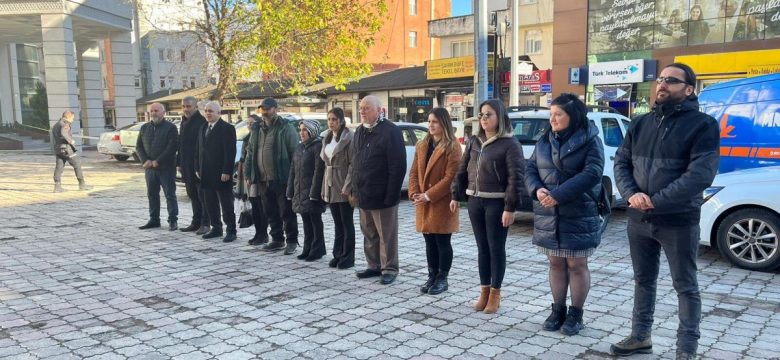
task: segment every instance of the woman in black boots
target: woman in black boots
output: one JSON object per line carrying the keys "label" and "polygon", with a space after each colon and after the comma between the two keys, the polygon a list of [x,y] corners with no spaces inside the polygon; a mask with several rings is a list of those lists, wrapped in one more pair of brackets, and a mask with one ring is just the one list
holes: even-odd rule
{"label": "woman in black boots", "polygon": [[349,150],[353,135],[352,131],[346,127],[344,112],[341,108],[335,107],[328,112],[328,131],[323,140],[320,156],[324,163],[321,198],[328,204],[334,223],[334,230],[335,234],[333,246],[333,256],[328,265],[334,268],[345,269],[353,267],[355,259],[355,228],[353,220],[354,209],[344,193],[344,187],[348,173],[350,158]]}
{"label": "woman in black boots", "polygon": [[[588,121],[586,105],[573,94],[562,94],[552,102],[550,112],[550,129],[537,143],[526,169],[526,186],[534,203],[534,229],[533,242],[549,260],[549,278],[553,301],[551,314],[544,323],[543,328],[549,331],[560,331],[567,335],[577,334],[583,327],[583,308],[590,286],[590,275],[587,260],[600,242],[600,221],[596,199],[601,189],[604,161],[603,145],[598,137],[598,130]],[[566,299],[569,288],[571,293],[571,305],[566,313]]]}
{"label": "woman in black boots", "polygon": [[446,291],[448,287],[447,277],[452,263],[453,252],[450,240],[452,233],[458,231],[459,223],[459,212],[457,207],[451,212],[449,205],[451,199],[450,186],[455,175],[462,152],[461,147],[456,138],[449,114],[445,108],[436,108],[428,116],[429,134],[416,144],[416,153],[409,172],[409,197],[416,209],[416,230],[422,232],[426,243],[426,255],[428,267],[428,279],[420,289],[421,292],[435,295]]}
{"label": "woman in black boots", "polygon": [[301,215],[304,233],[304,244],[302,253],[296,258],[307,261],[314,261],[323,257],[326,253],[322,217],[324,210],[324,204],[321,199],[322,172],[323,162],[319,155],[322,147],[318,122],[314,120],[302,120],[299,126],[299,133],[301,140],[294,154],[291,166],[286,195],[292,202],[292,210]]}

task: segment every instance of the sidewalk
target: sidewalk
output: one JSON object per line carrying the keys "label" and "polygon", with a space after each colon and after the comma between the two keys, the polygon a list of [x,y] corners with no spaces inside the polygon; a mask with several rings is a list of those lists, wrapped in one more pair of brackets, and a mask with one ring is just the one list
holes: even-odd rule
{"label": "sidewalk", "polygon": [[[390,287],[355,278],[354,271],[365,267],[358,225],[357,267],[345,271],[328,268],[329,255],[311,264],[280,253],[268,254],[246,244],[254,230],[239,229],[237,242],[229,244],[160,229],[143,231],[136,229],[148,219],[143,171],[138,163],[114,161],[88,150],[83,164],[87,182],[96,187],[92,192],[80,192],[69,166],[62,177],[67,193],[53,194],[52,173],[55,164],[52,156],[0,153],[0,217],[5,221],[0,230],[0,358],[19,359],[331,359],[607,359],[609,346],[630,333],[633,285],[623,212],[617,210],[601,244],[591,260],[592,286],[585,308],[585,330],[575,337],[540,330],[551,303],[545,258],[531,245],[532,221],[526,214],[511,228],[507,246],[507,269],[499,313],[491,315],[474,312],[470,303],[479,295],[475,245],[465,209],[461,209],[461,231],[452,237],[455,254],[447,292],[435,297],[418,293],[427,275],[423,237],[414,230],[414,207],[406,200],[399,206],[399,243],[401,274]],[[776,359],[780,350],[780,273],[751,272],[732,267],[713,250],[702,247],[698,262],[703,308],[699,353],[706,359]],[[661,268],[653,336],[655,354],[630,357],[634,359],[673,358],[677,324],[677,301],[664,258]],[[181,226],[190,223],[191,209],[183,186],[177,187]],[[333,223],[328,211],[323,216],[328,249],[332,245]]]}

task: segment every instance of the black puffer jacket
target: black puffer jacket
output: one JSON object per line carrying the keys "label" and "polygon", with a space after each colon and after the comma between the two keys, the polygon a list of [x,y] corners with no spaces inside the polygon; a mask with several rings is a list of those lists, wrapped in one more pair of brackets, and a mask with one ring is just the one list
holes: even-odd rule
{"label": "black puffer jacket", "polygon": [[320,213],[324,212],[324,203],[321,199],[321,194],[322,178],[324,163],[319,155],[322,148],[322,143],[321,138],[317,137],[309,140],[305,143],[299,143],[294,154],[287,184],[287,190],[286,195],[288,199],[292,199],[292,208],[295,213]]}
{"label": "black puffer jacket", "polygon": [[367,210],[383,209],[398,205],[400,201],[400,192],[406,171],[406,152],[401,131],[398,126],[386,119],[380,119],[376,125],[371,129],[361,126],[357,128],[350,146],[350,171],[347,182],[353,196],[357,197],[359,208]]}
{"label": "black puffer jacket", "polygon": [[136,147],[136,152],[142,164],[147,160],[158,161],[160,168],[167,168],[176,166],[176,156],[178,145],[178,132],[175,125],[166,120],[162,120],[158,125],[153,121],[149,121],[141,127],[137,140]]}
{"label": "black puffer jacket", "polygon": [[[562,249],[579,250],[597,247],[600,241],[598,209],[593,197],[587,194],[599,194],[604,165],[604,152],[601,140],[597,137],[598,129],[592,125],[587,129],[577,129],[562,146],[551,131],[538,141],[526,169],[525,184],[533,201],[534,221],[533,244],[549,249]],[[542,188],[548,189],[558,205],[552,208],[545,208],[539,202],[535,192]]]}
{"label": "black puffer jacket", "polygon": [[654,107],[650,113],[642,115],[633,120],[622,145],[617,152],[614,169],[616,182],[621,195],[626,199],[639,192],[647,194],[655,208],[648,211],[628,208],[628,216],[634,220],[667,225],[694,225],[699,223],[702,200],[702,193],[712,182],[719,166],[719,156],[720,136],[718,124],[714,118],[699,111],[697,97],[693,95],[682,103]]}
{"label": "black puffer jacket", "polygon": [[466,195],[487,198],[504,198],[504,210],[514,212],[522,207],[524,184],[525,161],[520,143],[510,134],[505,136],[495,137],[488,140],[484,140],[475,135],[471,137],[461,160],[451,188],[453,199],[464,200]]}

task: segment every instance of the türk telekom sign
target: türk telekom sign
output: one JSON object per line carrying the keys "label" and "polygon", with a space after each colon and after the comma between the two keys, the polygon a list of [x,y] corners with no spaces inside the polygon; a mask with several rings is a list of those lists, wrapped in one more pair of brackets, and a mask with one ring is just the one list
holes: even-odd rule
{"label": "t\u00fcrk telekom sign", "polygon": [[588,69],[588,83],[592,85],[609,84],[636,83],[644,82],[644,59],[637,59],[635,60],[628,60],[589,64]]}

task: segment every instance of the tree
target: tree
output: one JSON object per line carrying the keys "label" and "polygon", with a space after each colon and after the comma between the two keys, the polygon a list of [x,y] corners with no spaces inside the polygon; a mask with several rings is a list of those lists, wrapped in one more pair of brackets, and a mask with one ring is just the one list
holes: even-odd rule
{"label": "tree", "polygon": [[29,98],[31,111],[30,116],[30,121],[29,125],[43,129],[48,129],[50,124],[48,116],[48,100],[46,87],[41,82],[37,82],[35,86],[35,94]]}
{"label": "tree", "polygon": [[177,20],[181,28],[190,29],[197,41],[208,49],[218,76],[216,93],[213,97],[221,100],[225,95],[235,91],[238,79],[260,74],[265,80],[276,80],[291,84],[290,93],[301,93],[307,86],[323,81],[342,87],[347,83],[371,72],[371,65],[362,63],[369,47],[374,44],[374,36],[382,24],[382,16],[388,11],[384,0],[201,0],[202,14]]}

